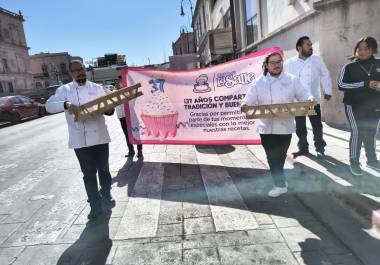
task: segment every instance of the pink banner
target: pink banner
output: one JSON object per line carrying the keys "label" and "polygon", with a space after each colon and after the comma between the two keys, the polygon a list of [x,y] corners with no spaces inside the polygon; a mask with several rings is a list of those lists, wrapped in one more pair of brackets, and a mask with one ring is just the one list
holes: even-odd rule
{"label": "pink banner", "polygon": [[240,110],[240,102],[244,97],[251,82],[262,73],[262,63],[266,55],[274,51],[279,51],[279,48],[268,48],[226,63],[206,68],[180,71],[166,71],[136,67],[126,67],[122,69],[123,84],[129,86],[139,83],[143,86],[139,89],[145,94],[125,104],[125,109],[129,138],[133,144],[195,144],[199,145],[252,144],[260,144],[259,136],[256,132],[255,120],[247,120]]}

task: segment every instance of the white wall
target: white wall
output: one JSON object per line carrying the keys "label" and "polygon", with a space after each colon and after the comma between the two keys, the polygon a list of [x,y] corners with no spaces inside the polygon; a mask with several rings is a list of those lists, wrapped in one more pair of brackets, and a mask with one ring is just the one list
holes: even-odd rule
{"label": "white wall", "polygon": [[261,0],[262,27],[263,37],[278,29],[297,17],[299,17],[312,9],[312,0],[307,1],[303,0],[294,0],[294,5],[288,5],[289,0]]}

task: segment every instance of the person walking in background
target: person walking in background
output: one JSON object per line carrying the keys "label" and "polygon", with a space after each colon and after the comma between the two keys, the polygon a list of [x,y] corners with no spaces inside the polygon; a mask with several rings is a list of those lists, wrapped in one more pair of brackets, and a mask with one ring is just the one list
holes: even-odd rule
{"label": "person walking in background", "polygon": [[[249,88],[247,93],[241,104],[241,111],[246,112],[248,106],[255,105],[261,105],[285,103],[308,100],[312,98],[308,90],[304,88],[298,79],[294,76],[283,72],[283,60],[280,53],[274,52],[267,56],[264,62],[264,74],[255,80]],[[264,148],[267,158],[271,174],[274,181],[274,185],[273,189],[269,191],[268,196],[273,197],[277,197],[287,192],[287,185],[284,172],[284,165],[292,134],[295,130],[295,124],[294,117],[278,118],[259,119],[258,124],[257,131],[260,135],[262,144]]]}
{"label": "person walking in background", "polygon": [[341,70],[338,81],[338,88],[344,92],[344,97],[343,102],[345,106],[345,112],[350,125],[351,133],[349,145],[350,169],[353,175],[362,175],[362,171],[359,161],[361,148],[363,143],[367,159],[367,166],[376,170],[380,170],[380,164],[377,159],[375,146],[376,140],[375,139],[378,127],[380,115],[380,93],[376,89],[380,89],[380,59],[376,59],[374,55],[377,51],[378,45],[376,40],[372,37],[366,37],[360,39],[355,46],[353,56],[350,57],[351,61],[344,65]]}
{"label": "person walking in background", "polygon": [[[132,157],[135,155],[134,146],[130,143],[128,135],[128,130],[126,122],[125,115],[124,104],[116,106],[116,110],[117,116],[119,120],[124,134],[126,139],[128,150],[127,156],[126,154],[125,157]],[[137,146],[137,158],[142,158],[143,156],[142,150],[142,146],[143,145],[139,144]],[[121,87],[121,76],[119,76],[119,81],[116,85],[117,89],[120,89]]]}
{"label": "person walking in background", "polygon": [[[69,137],[69,148],[74,149],[76,155],[79,161],[80,167],[83,174],[84,184],[91,210],[88,216],[88,220],[93,220],[102,215],[103,211],[102,204],[107,208],[111,208],[115,206],[115,201],[111,195],[111,186],[112,178],[109,169],[109,142],[111,141],[103,115],[98,115],[81,122],[74,121],[74,116],[68,112],[76,109],[80,106],[94,99],[106,95],[103,87],[87,80],[85,67],[81,61],[72,61],[69,65],[69,70],[72,77],[73,81],[58,88],[55,94],[48,99],[45,105],[46,109],[49,113],[55,113],[64,111],[68,127]],[[101,190],[98,189],[97,174],[98,173]],[[104,114],[112,115],[114,110]]]}
{"label": "person walking in background", "polygon": [[[284,65],[284,71],[292,74],[298,77],[304,87],[309,90],[311,94],[317,102],[315,109],[317,115],[309,116],[313,131],[315,148],[317,153],[317,157],[323,157],[324,155],[326,143],[323,138],[323,128],[321,118],[321,110],[320,106],[321,98],[320,94],[321,92],[320,80],[322,80],[324,99],[326,100],[330,100],[332,93],[332,81],[328,70],[322,58],[318,55],[313,54],[312,42],[311,42],[309,37],[303,36],[296,41],[296,48],[298,52],[298,55],[287,60]],[[306,117],[304,116],[299,116],[295,118],[296,120],[296,133],[299,139],[298,144],[299,151],[294,153],[295,157],[309,154],[309,150],[307,138]]]}

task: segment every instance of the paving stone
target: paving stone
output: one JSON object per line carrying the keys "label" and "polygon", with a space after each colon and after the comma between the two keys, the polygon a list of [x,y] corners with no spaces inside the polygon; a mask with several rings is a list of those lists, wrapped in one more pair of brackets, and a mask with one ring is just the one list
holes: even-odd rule
{"label": "paving stone", "polygon": [[182,263],[185,265],[218,265],[220,264],[217,251],[215,248],[205,248],[203,249],[192,249],[184,250],[183,255],[184,262]]}
{"label": "paving stone", "polygon": [[177,223],[175,224],[167,224],[159,225],[157,231],[157,236],[161,237],[166,236],[170,236],[183,235],[183,227],[182,223]]}
{"label": "paving stone", "polygon": [[210,217],[201,217],[197,218],[194,218],[184,219],[184,230],[185,234],[190,235],[188,234],[193,234],[208,233],[215,232],[215,228],[214,226],[213,219]]}
{"label": "paving stone", "polygon": [[20,223],[16,223],[12,224],[0,224],[0,245],[2,244],[23,224]]}
{"label": "paving stone", "polygon": [[183,218],[183,214],[182,203],[180,200],[180,194],[178,193],[175,193],[171,194],[163,194],[163,200],[161,201],[159,217],[158,224],[162,224],[182,223]]}
{"label": "paving stone", "polygon": [[262,245],[245,246],[223,247],[219,247],[219,252],[221,264],[226,265],[234,265],[238,264],[243,265],[249,264],[272,265],[297,265],[297,262],[290,251],[285,244],[281,243],[272,243],[274,244]]}
{"label": "paving stone", "polygon": [[335,239],[328,235],[317,235],[307,229],[303,227],[290,227],[288,228],[281,228],[279,229],[289,246],[294,252],[299,251],[304,251],[321,250],[325,248],[335,247],[339,245],[339,244]]}
{"label": "paving stone", "polygon": [[54,264],[63,265],[76,264],[80,257],[81,253],[75,253],[75,255],[68,255],[67,249],[70,247],[67,245],[40,245],[38,246],[29,246],[18,256],[16,261],[11,265],[23,265],[28,264],[49,265]]}
{"label": "paving stone", "polygon": [[257,244],[276,243],[283,242],[285,241],[278,229],[267,229],[263,230],[251,230],[247,231],[249,239],[252,244]]}
{"label": "paving stone", "polygon": [[117,234],[115,238],[120,239],[135,238],[152,237],[156,235],[159,215],[163,180],[163,173],[164,169],[162,163],[144,163],[131,196],[129,199],[125,213],[122,220]]}
{"label": "paving stone", "polygon": [[0,217],[0,223],[1,225],[4,221],[9,215],[7,214],[1,214]]}
{"label": "paving stone", "polygon": [[[8,215],[7,216],[3,221],[3,223],[11,223],[26,222],[31,219],[34,214],[44,205],[47,203],[44,201],[26,201],[18,207],[17,208],[17,212],[15,209],[16,207],[11,210],[13,211],[8,211]],[[15,206],[19,204],[15,203]]]}
{"label": "paving stone", "polygon": [[273,220],[270,215],[262,213],[256,212],[252,212],[257,222],[260,226],[265,225],[269,225],[274,224]]}
{"label": "paving stone", "polygon": [[290,218],[273,215],[272,214],[272,218],[274,222],[278,228],[290,227],[301,226],[297,219],[293,219],[295,218]]}
{"label": "paving stone", "polygon": [[113,209],[112,207],[112,218],[118,218],[123,216],[125,212],[127,206],[127,202],[123,201],[119,202],[121,201],[116,201],[116,205]]}
{"label": "paving stone", "polygon": [[[181,176],[181,168],[180,164],[170,163],[166,163],[164,167],[164,176],[167,177],[177,177]],[[170,162],[170,157],[169,159],[167,155],[167,158]]]}
{"label": "paving stone", "polygon": [[204,204],[190,203],[184,202],[183,205],[183,215],[185,219],[190,218],[206,217],[210,217],[211,216],[211,212],[210,207],[208,204]]}
{"label": "paving stone", "polygon": [[201,173],[207,194],[208,199],[210,203],[210,207],[214,221],[216,231],[229,231],[253,229],[257,228],[258,225],[254,217],[247,207],[241,195],[237,189],[227,171],[221,167],[222,163],[216,153],[207,155],[197,152],[198,160],[205,161],[208,165],[200,165]]}
{"label": "paving stone", "polygon": [[223,232],[206,234],[186,235],[183,244],[183,249],[203,248],[219,246],[227,246],[246,245],[251,244],[251,239],[248,235],[246,231],[238,231],[234,232]]}
{"label": "paving stone", "polygon": [[118,247],[115,255],[113,261],[113,265],[158,265],[156,264],[165,265],[176,265],[181,264],[182,260],[182,247],[180,243],[151,243],[149,244],[134,244],[122,245]]}
{"label": "paving stone", "polygon": [[7,265],[9,265],[13,263],[21,252],[24,250],[24,247],[10,247],[8,248],[0,248],[0,264]]}

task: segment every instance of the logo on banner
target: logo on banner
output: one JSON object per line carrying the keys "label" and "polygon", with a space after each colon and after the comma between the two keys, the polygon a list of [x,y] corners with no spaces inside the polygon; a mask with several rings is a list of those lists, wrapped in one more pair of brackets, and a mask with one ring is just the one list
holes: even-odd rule
{"label": "logo on banner", "polygon": [[196,78],[196,84],[194,84],[193,92],[196,93],[203,93],[210,92],[211,90],[211,89],[208,82],[208,78],[206,74],[202,74]]}
{"label": "logo on banner", "polygon": [[238,74],[237,75],[235,71],[231,71],[233,72],[219,73],[218,72],[216,80],[217,84],[217,87],[224,87],[231,88],[237,85],[243,85],[250,84],[255,78],[255,74],[251,72],[246,72]]}

